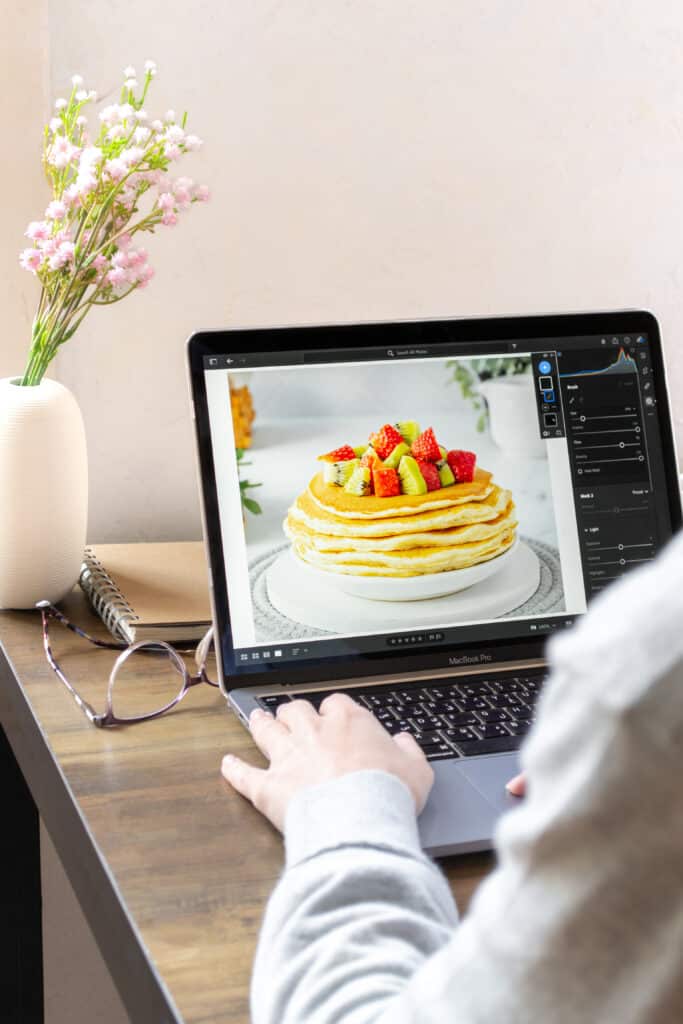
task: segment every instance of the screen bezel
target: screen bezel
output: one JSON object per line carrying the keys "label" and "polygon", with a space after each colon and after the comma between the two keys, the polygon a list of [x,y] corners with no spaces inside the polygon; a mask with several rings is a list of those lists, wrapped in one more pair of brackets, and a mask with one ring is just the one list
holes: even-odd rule
{"label": "screen bezel", "polygon": [[186,342],[199,465],[200,490],[216,632],[219,669],[225,690],[246,686],[283,683],[292,684],[410,672],[448,666],[456,656],[463,664],[492,663],[542,657],[545,639],[531,636],[417,650],[410,654],[402,650],[328,656],[298,664],[287,663],[250,666],[236,674],[221,532],[204,373],[204,358],[211,355],[361,348],[454,345],[461,344],[465,348],[473,343],[544,340],[544,347],[569,336],[647,333],[648,338],[667,486],[667,497],[673,532],[681,526],[681,505],[675,447],[659,327],[655,316],[647,310],[462,319],[458,318],[300,326],[241,328],[197,331]]}

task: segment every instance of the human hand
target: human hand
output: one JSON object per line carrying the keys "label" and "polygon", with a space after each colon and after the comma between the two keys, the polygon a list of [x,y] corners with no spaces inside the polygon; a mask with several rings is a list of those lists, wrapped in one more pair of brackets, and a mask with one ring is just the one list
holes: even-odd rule
{"label": "human hand", "polygon": [[506,790],[512,795],[518,797],[524,797],[526,790],[526,777],[525,773],[520,773],[506,783]]}
{"label": "human hand", "polygon": [[270,762],[269,769],[260,769],[231,755],[222,758],[221,772],[226,780],[282,832],[288,803],[302,789],[360,770],[381,770],[397,776],[410,789],[418,815],[424,806],[433,783],[433,771],[414,738],[406,732],[391,736],[370,713],[345,694],[338,693],[324,699],[319,714],[307,700],[297,700],[279,705],[276,716],[258,709],[251,713],[249,723],[253,739]]}

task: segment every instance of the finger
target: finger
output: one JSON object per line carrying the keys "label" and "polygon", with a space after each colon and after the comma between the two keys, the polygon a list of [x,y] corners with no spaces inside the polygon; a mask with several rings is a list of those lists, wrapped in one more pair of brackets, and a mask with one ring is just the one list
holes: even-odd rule
{"label": "finger", "polygon": [[332,694],[323,700],[318,711],[320,715],[342,713],[360,709],[366,710],[348,695],[340,692]]}
{"label": "finger", "polygon": [[266,775],[266,771],[251,765],[232,755],[226,755],[223,759],[221,765],[221,773],[234,789],[253,803],[255,803],[262,778]]}
{"label": "finger", "polygon": [[414,737],[409,732],[400,732],[392,737],[394,741],[407,755],[416,760],[421,761],[426,761],[425,755]]}
{"label": "finger", "polygon": [[311,703],[305,699],[298,699],[279,705],[277,709],[277,720],[284,722],[290,731],[299,728],[310,728],[318,721],[319,717],[317,712]]}
{"label": "finger", "polygon": [[278,745],[282,745],[290,736],[289,730],[284,722],[275,719],[273,715],[256,708],[251,714],[249,720],[249,727],[254,741],[265,756],[270,760]]}
{"label": "finger", "polygon": [[525,773],[520,773],[506,783],[506,790],[513,796],[521,797],[525,795],[526,787],[526,778]]}

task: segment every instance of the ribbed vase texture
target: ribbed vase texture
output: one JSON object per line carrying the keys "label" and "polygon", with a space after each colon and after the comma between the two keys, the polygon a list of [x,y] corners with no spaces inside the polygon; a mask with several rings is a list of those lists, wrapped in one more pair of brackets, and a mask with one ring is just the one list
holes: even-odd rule
{"label": "ribbed vase texture", "polygon": [[0,379],[0,608],[32,609],[36,601],[46,599],[54,602],[63,598],[77,581],[85,547],[87,520],[87,455],[84,425],[79,407],[72,393],[58,382],[44,378],[38,386],[21,387],[7,379]]}

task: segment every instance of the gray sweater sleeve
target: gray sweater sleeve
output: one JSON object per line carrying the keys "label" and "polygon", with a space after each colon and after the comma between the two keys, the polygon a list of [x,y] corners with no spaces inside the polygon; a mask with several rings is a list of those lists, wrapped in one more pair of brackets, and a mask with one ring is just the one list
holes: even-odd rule
{"label": "gray sweater sleeve", "polygon": [[268,905],[254,967],[252,997],[253,1024],[407,1024],[413,1022],[552,1024],[673,1024],[683,1019],[683,784],[683,542],[679,539],[658,562],[607,591],[578,628],[551,645],[552,674],[541,701],[538,723],[521,752],[528,779],[528,797],[502,819],[496,837],[500,865],[479,889],[466,920],[456,927],[456,911],[441,872],[420,852],[411,797],[399,780],[379,772],[360,772],[302,792],[290,805],[286,823],[286,869]]}

